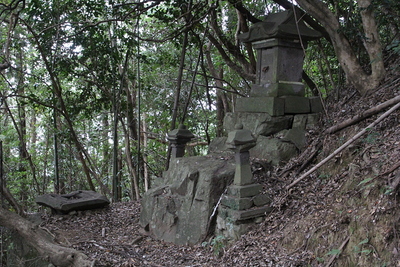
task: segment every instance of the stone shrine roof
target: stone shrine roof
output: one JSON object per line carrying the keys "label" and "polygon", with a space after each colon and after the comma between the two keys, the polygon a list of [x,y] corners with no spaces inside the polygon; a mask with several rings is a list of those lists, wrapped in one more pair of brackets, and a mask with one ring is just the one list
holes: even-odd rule
{"label": "stone shrine roof", "polygon": [[238,35],[238,39],[243,42],[252,42],[264,40],[273,38],[294,39],[300,39],[300,35],[303,40],[309,40],[316,39],[321,37],[321,33],[308,27],[301,18],[299,11],[293,12],[293,10],[290,10],[277,13],[269,14],[264,21],[256,23],[252,26],[250,28],[249,32],[244,33]]}

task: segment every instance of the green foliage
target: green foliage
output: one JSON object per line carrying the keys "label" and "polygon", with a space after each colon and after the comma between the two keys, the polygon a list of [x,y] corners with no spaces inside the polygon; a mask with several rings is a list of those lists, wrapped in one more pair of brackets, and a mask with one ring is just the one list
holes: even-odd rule
{"label": "green foliage", "polygon": [[216,256],[220,256],[223,251],[224,247],[225,248],[227,241],[225,237],[221,235],[219,235],[215,237],[209,242],[203,242],[202,245],[204,247],[210,246],[211,247],[213,252]]}
{"label": "green foliage", "polygon": [[360,242],[359,243],[357,246],[354,246],[353,251],[353,252],[357,254],[361,254],[367,256],[374,251],[372,249],[368,249],[364,248],[364,249],[362,248],[369,244],[369,238],[366,238]]}
{"label": "green foliage", "polygon": [[341,254],[343,252],[339,249],[334,249],[330,250],[327,254],[326,252],[326,256],[333,255],[337,256]]}

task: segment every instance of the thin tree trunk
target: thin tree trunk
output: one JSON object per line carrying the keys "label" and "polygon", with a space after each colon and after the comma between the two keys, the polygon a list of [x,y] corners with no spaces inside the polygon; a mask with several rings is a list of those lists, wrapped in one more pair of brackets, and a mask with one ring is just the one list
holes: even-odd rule
{"label": "thin tree trunk", "polygon": [[[171,123],[170,130],[172,130],[176,128],[176,122],[178,114],[178,110],[179,106],[180,98],[182,84],[183,72],[185,63],[187,44],[188,46],[188,30],[185,30],[184,33],[182,47],[181,53],[179,70],[177,80],[177,86],[175,94],[173,110]],[[166,165],[166,169],[170,168],[169,167],[169,163],[171,156],[171,148],[169,145],[168,149]]]}
{"label": "thin tree trunk", "polygon": [[130,140],[128,131],[123,123],[120,124],[122,124],[122,128],[124,132],[125,150],[125,156],[129,173],[131,186],[131,197],[133,200],[133,193],[135,196],[136,200],[140,200],[140,195],[138,183],[138,179],[135,166],[132,160],[133,154],[132,156],[131,149]]}
{"label": "thin tree trunk", "polygon": [[[143,153],[143,172],[144,186],[144,190],[147,192],[150,188],[150,184],[149,173],[147,165],[147,160],[146,153]],[[146,150],[148,145],[148,140],[147,135],[148,137],[147,131],[146,118],[146,114],[143,114],[142,126],[143,138],[143,149]]]}
{"label": "thin tree trunk", "polygon": [[[223,128],[223,120],[226,114],[226,113],[230,112],[230,106],[225,92],[221,90],[217,89],[216,88],[217,102],[216,100],[217,116],[217,131],[216,135],[218,136],[222,136],[224,135]],[[224,88],[224,86],[222,82],[223,76],[223,71],[222,67],[218,72],[215,67],[210,54],[211,43],[209,43],[208,48],[206,52],[206,56],[208,67],[212,76],[214,77],[214,81],[217,88]]]}
{"label": "thin tree trunk", "polygon": [[109,195],[110,197],[111,193],[108,187],[106,187],[95,171],[90,169],[89,164],[94,168],[89,155],[85,149],[82,145],[76,133],[72,122],[66,107],[62,95],[62,89],[60,83],[58,79],[52,70],[44,50],[39,41],[39,39],[36,33],[30,26],[22,20],[24,24],[33,35],[35,39],[36,44],[44,62],[46,68],[49,74],[52,86],[56,97],[58,98],[60,107],[61,113],[65,119],[69,130],[71,135],[71,138],[77,150],[78,158],[82,165],[82,167],[87,179],[87,181],[91,190],[95,191],[95,187],[93,183],[91,175],[95,178],[101,189],[103,194]]}

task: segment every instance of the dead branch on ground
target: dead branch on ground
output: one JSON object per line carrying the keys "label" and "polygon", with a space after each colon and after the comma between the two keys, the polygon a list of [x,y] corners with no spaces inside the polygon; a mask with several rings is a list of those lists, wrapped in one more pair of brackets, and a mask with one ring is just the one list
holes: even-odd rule
{"label": "dead branch on ground", "polygon": [[369,109],[361,114],[354,116],[354,117],[344,121],[329,128],[322,133],[326,134],[332,134],[336,132],[363,120],[376,114],[387,108],[400,102],[400,96],[397,96],[379,105]]}
{"label": "dead branch on ground", "polygon": [[393,112],[400,107],[400,102],[397,103],[397,104],[383,114],[377,119],[372,123],[351,138],[327,157],[308,171],[301,176],[286,187],[287,191],[288,190],[319,168],[343,150],[373,127],[387,117]]}

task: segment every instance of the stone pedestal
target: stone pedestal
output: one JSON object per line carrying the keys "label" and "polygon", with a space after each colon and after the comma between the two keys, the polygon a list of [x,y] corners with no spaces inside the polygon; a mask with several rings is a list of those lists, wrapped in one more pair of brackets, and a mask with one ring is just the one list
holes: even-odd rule
{"label": "stone pedestal", "polygon": [[233,184],[228,187],[225,194],[221,199],[221,204],[218,210],[216,233],[224,236],[228,239],[233,240],[238,239],[241,235],[247,231],[249,226],[261,219],[270,208],[266,205],[270,201],[268,197],[260,194],[263,188],[262,185],[254,183],[250,163],[250,156],[249,149],[255,146],[256,140],[249,130],[244,130],[242,124],[237,124],[234,130],[229,133],[226,143],[228,148],[235,152],[235,160],[236,164],[235,173]]}

